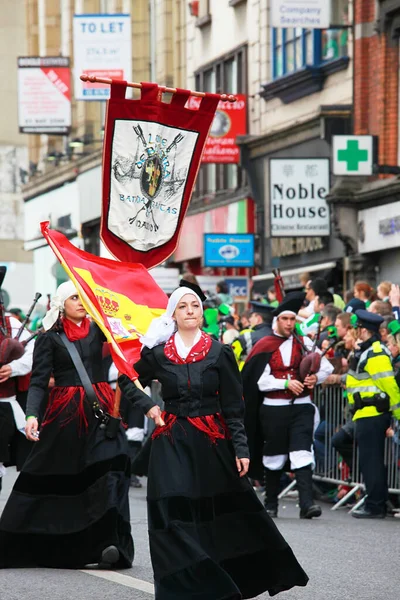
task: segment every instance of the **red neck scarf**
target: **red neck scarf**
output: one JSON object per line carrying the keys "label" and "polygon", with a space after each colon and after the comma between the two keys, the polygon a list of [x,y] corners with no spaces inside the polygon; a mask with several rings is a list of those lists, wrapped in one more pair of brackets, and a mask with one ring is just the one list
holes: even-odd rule
{"label": "red neck scarf", "polygon": [[182,359],[178,353],[175,344],[175,334],[172,335],[166,343],[164,349],[164,354],[168,359],[177,364],[184,364],[196,362],[204,359],[211,347],[212,343],[211,337],[201,330],[201,335],[200,339],[191,349],[186,359]]}
{"label": "red neck scarf", "polygon": [[87,336],[89,332],[90,326],[90,321],[85,317],[79,326],[67,318],[64,317],[62,320],[63,329],[69,341],[73,342],[83,338]]}

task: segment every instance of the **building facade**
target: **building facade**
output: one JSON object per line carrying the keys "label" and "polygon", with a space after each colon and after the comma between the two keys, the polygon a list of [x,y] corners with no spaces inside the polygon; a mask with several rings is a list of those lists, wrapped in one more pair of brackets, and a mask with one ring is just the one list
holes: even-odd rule
{"label": "building facade", "polygon": [[377,152],[374,175],[369,177],[340,177],[332,189],[330,200],[333,211],[337,234],[345,243],[348,257],[346,266],[349,285],[357,278],[367,278],[373,286],[384,280],[399,282],[400,241],[399,228],[400,217],[399,186],[399,63],[400,3],[394,0],[355,0],[354,27],[355,34],[354,53],[355,74],[354,79],[354,134],[375,136]]}
{"label": "building facade", "polygon": [[27,309],[33,296],[33,281],[31,265],[32,255],[23,249],[24,234],[22,188],[28,174],[28,153],[26,136],[19,133],[18,124],[17,80],[15,70],[19,53],[24,52],[25,42],[25,25],[24,0],[4,0],[0,25],[0,71],[2,75],[2,88],[0,118],[0,264],[7,266],[7,274],[3,284],[3,292],[6,305]]}
{"label": "building facade", "polygon": [[[312,198],[312,181],[320,181],[326,197],[334,181],[329,171],[332,135],[351,133],[353,84],[353,66],[352,1],[332,2],[331,27],[327,29],[279,28],[273,26],[271,9],[273,4],[269,2],[249,3],[250,19],[256,26],[251,28],[249,62],[252,66],[250,74],[250,122],[249,135],[240,139],[242,164],[246,169],[257,213],[258,253],[260,272],[254,279],[254,290],[264,294],[273,281],[272,268],[281,268],[288,289],[300,287],[299,274],[303,272],[327,277],[329,284],[339,286],[345,249],[343,243],[335,237],[333,224],[325,207],[325,227],[316,235],[312,230],[320,230],[312,225],[313,210],[306,219],[305,206]],[[287,214],[300,225],[291,227],[289,221],[285,228],[277,229],[275,224],[283,206],[276,202],[282,186],[286,186],[291,199],[301,207],[297,213],[289,206]],[[300,229],[302,218],[309,224]]]}
{"label": "building facade", "polygon": [[[25,232],[25,247],[33,258],[33,270],[36,290],[50,295],[67,276],[40,234],[40,221],[50,220],[52,227],[60,230],[77,246],[97,255],[110,256],[99,239],[102,191],[102,147],[106,101],[76,101],[72,93],[72,125],[68,135],[28,135],[30,167],[29,182],[23,187]],[[187,4],[181,0],[87,0],[25,0],[27,20],[31,25],[26,29],[27,56],[69,56],[72,72],[74,68],[73,26],[73,15],[98,14],[131,14],[132,73],[126,78],[132,81],[156,81],[162,85],[177,85],[184,88],[186,79],[185,46]]]}

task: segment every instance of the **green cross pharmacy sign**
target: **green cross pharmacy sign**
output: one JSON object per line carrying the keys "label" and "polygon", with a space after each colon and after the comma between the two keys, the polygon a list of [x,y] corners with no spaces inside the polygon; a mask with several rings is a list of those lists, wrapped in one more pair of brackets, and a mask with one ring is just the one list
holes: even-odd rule
{"label": "green cross pharmacy sign", "polygon": [[374,155],[374,140],[373,136],[366,135],[358,136],[347,136],[341,135],[339,136],[333,136],[332,149],[332,156],[333,174],[342,176],[345,175],[353,176],[366,175],[372,175],[373,171]]}

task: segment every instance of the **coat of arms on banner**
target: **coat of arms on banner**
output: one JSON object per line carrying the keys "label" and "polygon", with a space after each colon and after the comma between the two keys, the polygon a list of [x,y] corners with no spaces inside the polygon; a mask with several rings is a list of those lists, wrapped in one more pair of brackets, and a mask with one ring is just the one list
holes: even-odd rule
{"label": "coat of arms on banner", "polygon": [[193,109],[187,104],[191,94],[190,90],[176,89],[167,102],[163,101],[162,90],[157,84],[141,82],[141,99],[131,100],[125,98],[127,82],[113,81],[111,85],[111,96],[107,106],[103,159],[103,194],[101,228],[101,239],[111,254],[119,260],[126,262],[138,262],[149,269],[165,261],[176,249],[200,164],[204,145],[221,95],[206,93]]}
{"label": "coat of arms on banner", "polygon": [[174,236],[177,226],[189,170],[199,133],[150,121],[117,119],[114,123],[114,131],[112,147],[110,182],[110,197],[108,219],[108,227],[111,232],[128,243],[135,250],[145,252],[155,247],[166,243]]}

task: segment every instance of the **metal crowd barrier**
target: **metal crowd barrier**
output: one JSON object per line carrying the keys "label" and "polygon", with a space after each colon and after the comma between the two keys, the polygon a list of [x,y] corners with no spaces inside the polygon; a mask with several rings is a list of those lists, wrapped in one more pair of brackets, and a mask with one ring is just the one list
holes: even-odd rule
{"label": "metal crowd barrier", "polygon": [[[350,488],[349,492],[333,506],[331,510],[336,510],[347,503],[358,491],[365,491],[362,476],[359,465],[357,446],[355,440],[353,442],[351,466],[346,467],[342,458],[332,444],[332,438],[345,424],[351,421],[347,402],[343,396],[343,389],[338,386],[317,386],[314,397],[314,402],[319,409],[323,433],[323,439],[318,437],[320,450],[323,443],[323,460],[317,458],[313,476],[314,482],[325,482],[340,485],[344,485]],[[385,462],[387,470],[389,493],[400,495],[400,429],[398,429],[393,437],[387,437],[385,445]],[[283,497],[296,486],[295,479],[280,493],[279,498]],[[357,509],[365,500],[366,496],[365,495],[353,506],[350,512]]]}

